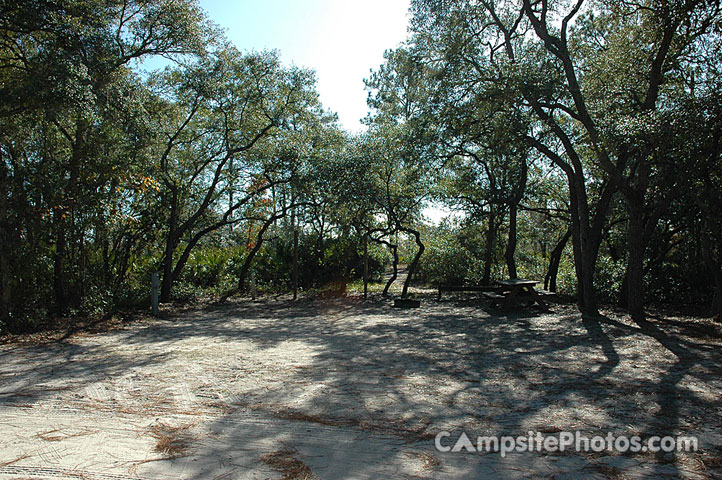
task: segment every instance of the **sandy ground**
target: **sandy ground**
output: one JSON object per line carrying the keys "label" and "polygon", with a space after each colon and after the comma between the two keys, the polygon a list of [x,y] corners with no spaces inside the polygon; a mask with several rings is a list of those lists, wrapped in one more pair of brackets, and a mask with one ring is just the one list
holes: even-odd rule
{"label": "sandy ground", "polygon": [[[0,478],[166,479],[365,478],[722,478],[722,344],[718,327],[704,320],[653,317],[641,326],[618,314],[584,320],[571,306],[553,305],[553,312],[495,310],[466,295],[435,303],[430,295],[417,310],[398,310],[379,297],[364,301],[360,298],[244,301],[202,309],[102,333],[80,335],[41,345],[0,345]],[[439,452],[433,444],[436,433],[450,431],[449,444],[464,430],[472,440],[478,435],[527,435],[528,430],[554,435],[565,430],[589,435],[695,435],[700,441],[698,452],[647,453],[583,452],[515,452],[503,457],[497,453]]]}

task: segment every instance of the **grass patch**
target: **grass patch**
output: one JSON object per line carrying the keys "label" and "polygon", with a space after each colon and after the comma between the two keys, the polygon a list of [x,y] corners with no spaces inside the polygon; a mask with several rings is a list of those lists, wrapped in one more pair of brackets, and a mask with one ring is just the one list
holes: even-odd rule
{"label": "grass patch", "polygon": [[275,452],[265,454],[260,457],[261,461],[266,464],[274,470],[282,474],[282,480],[317,480],[310,467],[296,457],[297,450],[289,446],[284,446],[284,448]]}
{"label": "grass patch", "polygon": [[154,451],[163,455],[165,459],[177,458],[186,456],[195,438],[189,431],[195,424],[186,424],[178,426],[171,426],[163,423],[159,423],[150,428],[150,436],[156,439],[156,443]]}

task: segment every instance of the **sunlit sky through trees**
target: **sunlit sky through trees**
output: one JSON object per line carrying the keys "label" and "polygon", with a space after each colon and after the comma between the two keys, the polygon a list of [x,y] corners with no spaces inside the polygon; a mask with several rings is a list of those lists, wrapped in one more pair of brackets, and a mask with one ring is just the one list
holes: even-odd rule
{"label": "sunlit sky through trees", "polygon": [[409,0],[366,0],[362,1],[330,0],[246,0],[230,2],[226,0],[201,0],[200,3],[211,19],[225,29],[229,39],[241,50],[278,49],[284,63],[310,68],[316,71],[321,99],[326,108],[338,113],[340,124],[350,132],[362,129],[360,121],[368,112],[363,80],[382,63],[384,50],[397,47],[407,35]]}
{"label": "sunlit sky through trees", "polygon": [[[220,25],[231,42],[242,51],[277,49],[284,63],[312,69],[316,72],[318,92],[325,108],[338,114],[340,126],[352,133],[364,130],[361,120],[368,114],[367,95],[363,80],[382,64],[384,51],[399,46],[407,36],[409,0],[373,0],[357,1],[335,0],[245,0],[230,2],[223,0],[200,0],[200,4],[212,21]],[[434,223],[450,212],[435,205],[426,208],[424,214]],[[166,63],[159,58],[144,63],[144,68],[152,69]]]}

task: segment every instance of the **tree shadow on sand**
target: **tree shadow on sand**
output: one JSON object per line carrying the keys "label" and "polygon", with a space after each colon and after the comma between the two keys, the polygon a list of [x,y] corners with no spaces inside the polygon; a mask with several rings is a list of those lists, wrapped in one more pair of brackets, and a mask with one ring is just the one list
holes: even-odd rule
{"label": "tree shadow on sand", "polygon": [[[584,318],[570,307],[557,306],[553,315],[529,310],[499,311],[468,301],[426,302],[417,310],[395,310],[382,298],[347,297],[336,299],[291,301],[280,299],[217,305],[148,325],[54,346],[43,352],[28,347],[15,362],[14,353],[2,352],[3,372],[15,371],[16,385],[63,383],[76,392],[88,383],[123,375],[123,371],[152,372],[147,394],[178,390],[180,383],[191,395],[183,409],[196,408],[208,417],[201,426],[206,435],[185,459],[147,464],[147,473],[180,464],[197,478],[261,468],[259,457],[283,451],[271,459],[303,460],[321,477],[373,478],[397,467],[397,474],[461,477],[495,475],[502,479],[548,472],[609,473],[610,452],[525,453],[502,458],[498,455],[446,455],[434,450],[434,435],[440,431],[466,432],[470,435],[525,435],[530,429],[542,432],[581,431],[587,434],[648,435],[696,434],[704,419],[719,431],[720,357],[709,339],[679,335],[660,320],[635,325],[625,317]],[[695,457],[659,453],[635,456],[630,466],[658,476],[680,475]],[[180,408],[165,407],[154,412],[162,416],[182,414]],[[689,383],[694,382],[707,394],[694,394]],[[198,458],[228,459],[223,466]],[[44,394],[40,390],[31,394],[41,404]],[[397,466],[414,464],[411,474]],[[14,394],[6,388],[3,403]]]}

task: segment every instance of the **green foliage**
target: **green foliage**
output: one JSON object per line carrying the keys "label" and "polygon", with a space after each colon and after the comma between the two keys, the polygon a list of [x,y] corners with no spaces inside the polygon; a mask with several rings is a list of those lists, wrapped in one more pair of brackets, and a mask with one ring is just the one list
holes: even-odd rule
{"label": "green foliage", "polygon": [[456,237],[434,239],[437,241],[427,242],[427,250],[420,265],[420,273],[430,284],[447,284],[451,285],[476,284],[478,280],[474,278],[473,273],[474,259],[471,253],[460,245]]}
{"label": "green foliage", "polygon": [[211,247],[202,247],[194,249],[189,258],[183,277],[186,281],[200,288],[217,287],[223,282],[224,276],[230,273],[229,268],[232,264],[232,259],[235,253],[234,249],[217,247],[209,246]]}
{"label": "green foliage", "polygon": [[[319,238],[312,236],[300,235],[298,253],[299,263],[299,286],[305,289],[316,288],[334,281],[362,278],[362,252],[357,239],[350,237],[340,237],[323,239],[323,246],[319,249]],[[291,288],[293,267],[293,246],[291,238],[282,240],[279,238],[265,246],[253,262],[259,284],[272,288]],[[369,250],[369,275],[379,275],[388,263],[388,254],[372,246]]]}
{"label": "green foliage", "polygon": [[596,284],[600,297],[608,302],[615,302],[619,294],[625,274],[626,264],[625,260],[619,260],[615,261],[611,258],[605,255],[601,255],[597,261]]}
{"label": "green foliage", "polygon": [[[475,285],[481,283],[483,272],[480,241],[483,239],[480,229],[474,228],[464,230],[447,226],[434,230],[429,230],[426,236],[426,250],[420,264],[420,274],[429,284],[437,284],[460,285],[464,284]],[[471,234],[471,229],[476,234]]]}
{"label": "green foliage", "polygon": [[[193,0],[166,1],[32,0],[3,4],[0,33],[0,329],[38,329],[50,315],[102,315],[123,306],[148,306],[151,273],[161,271],[163,300],[187,301],[234,290],[251,268],[261,288],[281,291],[290,288],[293,265],[292,229],[299,230],[299,286],[309,290],[333,281],[344,283],[361,277],[362,237],[370,235],[370,272],[378,278],[391,261],[388,244],[397,244],[402,263],[419,265],[420,278],[430,283],[479,283],[511,274],[543,280],[549,268],[551,253],[570,227],[574,234],[561,255],[557,282],[562,292],[590,291],[606,301],[615,301],[627,278],[645,286],[650,301],[717,301],[722,312],[721,202],[722,101],[719,27],[722,15],[718,2],[582,2],[578,12],[569,4],[494,2],[413,0],[410,40],[385,54],[385,61],[366,81],[372,113],[365,119],[369,130],[357,136],[342,131],[320,104],[313,71],[282,65],[276,52],[242,53],[230,45]],[[423,208],[431,200],[464,211],[463,223],[432,228],[421,223]],[[134,70],[137,62],[155,54],[175,60],[172,66],[145,79]]]}

